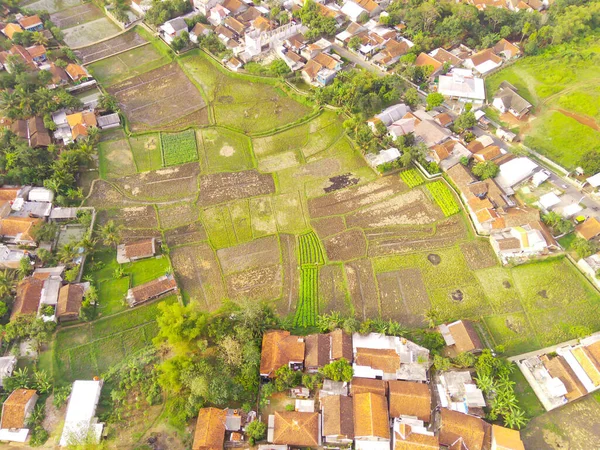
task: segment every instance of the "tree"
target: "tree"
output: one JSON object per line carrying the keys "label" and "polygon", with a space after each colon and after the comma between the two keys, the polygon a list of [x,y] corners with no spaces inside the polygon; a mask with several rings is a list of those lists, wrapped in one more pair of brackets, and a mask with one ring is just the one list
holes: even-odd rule
{"label": "tree", "polygon": [[592,176],[600,171],[600,151],[592,150],[585,153],[580,160],[580,165],[583,169],[586,175]]}
{"label": "tree", "polygon": [[62,246],[57,252],[57,256],[60,262],[68,265],[72,264],[74,260],[78,255],[78,251],[73,243],[67,243]]}
{"label": "tree", "polygon": [[[0,298],[8,297],[13,291],[15,285],[15,281],[14,272],[13,272],[6,269],[0,272]],[[28,257],[23,259],[29,259]]]}
{"label": "tree", "polygon": [[232,336],[225,336],[218,344],[221,351],[220,357],[229,365],[233,367],[238,367],[242,365],[243,361],[243,348],[241,343]]}
{"label": "tree", "polygon": [[117,247],[121,240],[121,227],[116,225],[113,220],[109,220],[105,225],[100,228],[100,235],[104,245],[109,246]]}
{"label": "tree", "polygon": [[256,442],[262,440],[265,436],[267,429],[267,425],[263,422],[259,420],[255,420],[246,426],[245,431],[249,439],[250,446],[254,446]]}
{"label": "tree", "polygon": [[153,341],[155,345],[160,346],[166,344],[179,354],[186,354],[198,348],[197,342],[198,338],[202,336],[206,329],[208,321],[208,314],[197,310],[192,302],[186,306],[176,303],[171,304],[161,303],[158,307],[161,313],[157,318],[157,323],[159,327],[159,331]]}
{"label": "tree", "polygon": [[443,104],[443,103],[445,99],[444,97],[441,93],[435,92],[428,94],[426,98],[426,103],[427,107],[426,108],[428,111]]}
{"label": "tree", "polygon": [[471,110],[458,116],[455,121],[453,125],[454,129],[457,133],[461,133],[466,130],[472,128],[477,122],[474,114]]}
{"label": "tree", "polygon": [[38,222],[32,227],[31,234],[36,242],[45,241],[53,241],[56,237],[58,231],[58,227],[55,223],[45,222]]}
{"label": "tree", "polygon": [[429,328],[435,328],[437,324],[441,321],[441,313],[437,308],[433,307],[432,307],[425,311],[424,317],[428,324]]}
{"label": "tree", "polygon": [[291,71],[287,64],[282,60],[280,59],[276,59],[269,65],[269,69],[271,73],[277,76],[283,76],[288,74],[292,72]]}
{"label": "tree", "polygon": [[280,392],[290,389],[297,386],[301,380],[301,373],[293,370],[286,364],[275,371],[275,386],[277,391]]}
{"label": "tree", "polygon": [[344,358],[341,358],[338,360],[330,363],[324,366],[321,370],[322,375],[326,378],[330,379],[334,381],[339,381],[350,382],[353,376],[353,369],[351,364]]}
{"label": "tree", "polygon": [[499,168],[497,164],[492,161],[487,161],[483,162],[478,162],[472,169],[473,174],[481,180],[485,180],[497,176],[499,172]]}
{"label": "tree", "polygon": [[417,106],[418,105],[420,101],[418,92],[416,88],[412,87],[408,89],[407,89],[405,93],[403,98],[405,103],[409,106],[413,108]]}
{"label": "tree", "polygon": [[596,252],[597,248],[596,244],[581,237],[578,237],[571,242],[570,249],[576,252],[577,256],[581,259],[585,258],[590,256]]}
{"label": "tree", "polygon": [[356,36],[353,36],[349,41],[347,45],[348,45],[348,48],[354,51],[355,51],[360,47],[362,43],[360,37]]}
{"label": "tree", "polygon": [[22,279],[30,275],[33,271],[33,269],[31,261],[29,257],[23,257],[19,262],[19,266],[17,270],[18,273],[20,278]]}

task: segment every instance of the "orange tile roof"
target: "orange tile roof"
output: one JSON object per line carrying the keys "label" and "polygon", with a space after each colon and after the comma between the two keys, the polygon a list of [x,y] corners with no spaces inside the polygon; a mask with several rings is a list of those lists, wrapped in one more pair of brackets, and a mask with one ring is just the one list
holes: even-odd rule
{"label": "orange tile roof", "polygon": [[226,428],[225,423],[227,411],[216,408],[210,407],[208,408],[201,408],[199,411],[195,429],[192,450],[222,450],[224,445]]}
{"label": "orange tile roof", "polygon": [[355,437],[376,437],[382,439],[390,439],[390,433],[387,400],[385,396],[369,393],[362,393],[353,395],[354,427],[354,431]]}
{"label": "orange tile roof", "polygon": [[499,65],[502,61],[502,59],[494,53],[493,49],[489,48],[476,53],[470,57],[470,58],[474,66],[478,66],[488,61],[491,61]]}
{"label": "orange tile roof", "polygon": [[494,52],[497,54],[508,51],[511,55],[511,57],[516,56],[521,54],[521,52],[519,48],[505,39],[501,39],[493,48]]}
{"label": "orange tile roof", "polygon": [[589,241],[600,234],[600,223],[595,217],[591,217],[581,224],[576,226],[575,230],[578,235],[583,238]]}
{"label": "orange tile roof", "polygon": [[126,258],[139,258],[150,257],[154,255],[155,251],[155,242],[154,238],[150,238],[130,243],[124,245],[124,249]]}
{"label": "orange tile roof", "polygon": [[446,446],[450,446],[461,440],[468,450],[483,450],[486,436],[489,431],[490,425],[483,421],[482,419],[445,408],[441,408],[441,426],[439,436],[440,444]]}
{"label": "orange tile roof", "polygon": [[76,81],[80,80],[81,78],[85,78],[89,76],[86,70],[81,66],[76,64],[71,63],[67,65],[66,70],[67,73],[71,78],[72,79]]}
{"label": "orange tile roof", "polygon": [[481,160],[486,161],[492,160],[502,154],[500,147],[493,145],[484,148],[478,151],[474,154],[474,157]]}
{"label": "orange tile roof", "polygon": [[79,123],[72,127],[72,137],[74,140],[82,136],[84,137],[89,135],[88,134],[86,127],[82,124]]}
{"label": "orange tile roof", "polygon": [[566,397],[568,401],[572,401],[581,397],[588,393],[585,388],[564,358],[561,355],[551,358],[546,355],[542,355],[540,358],[551,376],[559,378],[563,383],[567,391]]}
{"label": "orange tile roof", "polygon": [[292,335],[287,331],[276,330],[267,332],[263,336],[261,356],[260,373],[270,377],[274,376],[275,371],[281,367],[287,365],[291,362],[304,362],[305,344],[300,337]]}
{"label": "orange tile roof", "polygon": [[96,117],[94,113],[90,111],[86,111],[84,112],[80,112],[68,115],[66,117],[67,122],[71,128],[72,128],[79,124],[83,125],[86,127],[93,126],[97,126],[97,121]]}
{"label": "orange tile roof", "polygon": [[74,318],[78,318],[83,299],[84,293],[83,286],[76,284],[69,284],[60,288],[56,310],[56,314],[59,319]]}
{"label": "orange tile roof", "polygon": [[337,360],[344,357],[347,361],[352,362],[353,356],[352,340],[352,336],[340,329],[336,329],[328,334],[331,338],[331,360]]}
{"label": "orange tile roof", "polygon": [[340,395],[329,395],[321,399],[321,404],[323,420],[322,436],[343,436],[350,439],[354,437],[353,420],[353,402],[351,397]]}
{"label": "orange tile roof", "polygon": [[480,210],[476,213],[477,219],[480,224],[482,224],[495,219],[499,217],[498,216],[494,209],[484,209]]}
{"label": "orange tile roof", "polygon": [[444,64],[440,62],[425,53],[420,53],[417,58],[415,62],[416,67],[427,66],[433,66],[434,70],[434,73],[438,71],[443,65]]}
{"label": "orange tile roof", "polygon": [[27,28],[41,24],[43,23],[38,15],[33,15],[31,16],[23,17],[18,21],[21,26],[26,29]]}
{"label": "orange tile roof", "polygon": [[34,240],[30,233],[34,225],[42,221],[40,218],[18,217],[8,217],[0,220],[0,235],[14,237],[20,234],[20,240],[25,241],[32,241]]}
{"label": "orange tile roof", "polygon": [[356,348],[355,363],[361,366],[367,366],[377,370],[381,370],[386,373],[394,373],[400,369],[400,357],[395,350],[391,349]]}
{"label": "orange tile roof", "polygon": [[12,201],[16,199],[17,195],[21,188],[19,187],[15,187],[17,188],[0,188],[0,200],[5,201]]}
{"label": "orange tile roof", "polygon": [[25,48],[30,55],[33,58],[39,57],[46,54],[46,48],[42,45],[36,45]]}
{"label": "orange tile roof", "polygon": [[497,425],[492,425],[492,435],[495,442],[497,450],[525,450],[524,444],[521,439],[519,431],[510,429]]}
{"label": "orange tile roof", "polygon": [[18,315],[25,315],[37,313],[41,299],[43,284],[42,280],[32,277],[27,277],[18,284],[16,290],[16,299],[10,316],[11,320],[15,319]]}
{"label": "orange tile roof", "polygon": [[483,347],[481,342],[472,324],[469,321],[461,320],[448,325],[448,328],[455,342],[454,347],[457,353],[467,352],[477,350],[481,350]]}
{"label": "orange tile roof", "polygon": [[13,391],[4,403],[2,408],[1,429],[20,429],[25,427],[26,411],[26,407],[28,403],[36,394],[36,390],[26,389],[18,389]]}
{"label": "orange tile roof", "polygon": [[389,408],[391,417],[399,417],[403,415],[414,416],[425,422],[430,422],[431,416],[431,393],[427,384],[407,381],[397,381],[393,380],[388,382],[389,392]]}
{"label": "orange tile roof", "polygon": [[351,394],[353,395],[363,393],[372,393],[385,396],[387,393],[387,386],[386,382],[382,380],[354,377],[351,382]]}
{"label": "orange tile roof", "polygon": [[14,34],[18,33],[23,32],[23,30],[18,24],[10,23],[3,29],[3,32],[8,38],[12,40],[14,35]]}
{"label": "orange tile roof", "polygon": [[410,425],[402,424],[400,426],[400,432],[395,432],[395,445],[394,450],[439,450],[439,440],[437,436],[426,435],[418,433],[412,432]]}
{"label": "orange tile roof", "polygon": [[471,208],[474,212],[477,212],[483,209],[487,209],[495,207],[493,205],[488,198],[481,199],[475,196],[469,200],[468,203]]}
{"label": "orange tile roof", "polygon": [[320,445],[319,428],[319,413],[288,411],[274,412],[274,423],[273,444],[283,444],[298,447],[316,447]]}

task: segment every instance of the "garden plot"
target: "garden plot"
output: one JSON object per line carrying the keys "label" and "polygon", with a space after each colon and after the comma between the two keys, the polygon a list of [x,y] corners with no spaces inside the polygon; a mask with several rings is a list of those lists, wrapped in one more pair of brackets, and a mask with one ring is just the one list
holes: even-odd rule
{"label": "garden plot", "polygon": [[346,214],[365,206],[372,205],[406,190],[406,186],[394,177],[385,177],[366,184],[349,188],[320,197],[309,199],[308,203],[309,213],[312,218],[317,218],[335,215]]}
{"label": "garden plot", "polygon": [[348,227],[374,228],[404,225],[421,225],[431,223],[442,218],[439,213],[421,190],[412,190],[363,208],[346,216],[346,223]]}
{"label": "garden plot", "polygon": [[495,254],[487,239],[476,239],[475,241],[462,243],[460,245],[461,252],[462,252],[469,267],[473,270],[485,269],[491,267],[496,266],[498,262]]}
{"label": "garden plot", "polygon": [[249,200],[249,206],[251,217],[251,224],[254,238],[270,234],[273,234],[277,232],[277,226],[270,197],[263,197],[261,198],[254,198]]}
{"label": "garden plot", "polygon": [[136,168],[128,142],[126,139],[99,143],[98,147],[99,161],[99,170],[101,178],[116,178],[129,175],[136,173]]}
{"label": "garden plot", "polygon": [[162,240],[162,235],[159,229],[153,228],[137,228],[133,229],[125,228],[121,232],[121,237],[123,243],[135,242],[136,241],[154,238],[158,240]]}
{"label": "garden plot", "polygon": [[162,166],[162,151],[160,147],[160,134],[145,134],[138,136],[129,138],[129,142],[136,166],[138,172],[143,172],[160,169]]}
{"label": "garden plot", "polygon": [[98,208],[117,207],[121,206],[126,203],[128,203],[128,199],[110,182],[96,178],[93,183],[89,196],[85,201],[85,206],[93,206]]}
{"label": "garden plot", "polygon": [[222,279],[218,261],[214,252],[208,244],[204,243],[199,244],[174,248],[170,254],[174,271],[183,291],[184,298],[196,302],[200,307],[209,311],[214,311],[220,307],[222,299],[226,298],[226,294]]}
{"label": "garden plot", "polygon": [[262,174],[254,170],[249,170],[238,172],[227,172],[202,175],[200,178],[200,195],[198,201],[199,206],[206,206],[225,202],[237,199],[252,197],[270,194],[275,192],[275,187],[273,179],[270,174]]}
{"label": "garden plot", "polygon": [[199,164],[191,163],[178,166],[143,173],[121,178],[119,181],[119,186],[127,196],[137,199],[141,199],[149,201],[158,201],[162,200],[169,201],[180,199],[190,200],[194,198],[198,189],[197,181],[199,172]]}
{"label": "garden plot", "polygon": [[158,205],[158,213],[160,224],[160,228],[165,229],[171,229],[181,227],[196,221],[199,219],[199,211],[193,202],[185,202],[183,203],[175,203],[162,205]]}
{"label": "garden plot", "polygon": [[270,299],[276,299],[281,297],[282,281],[282,270],[281,265],[273,265],[271,266],[259,267],[240,272],[235,273],[226,277],[227,289],[230,298],[237,299],[247,298],[259,300]]}
{"label": "garden plot", "polygon": [[351,308],[351,304],[349,300],[349,295],[345,284],[344,275],[344,270],[342,265],[327,265],[319,268],[319,285],[318,289],[319,295],[320,305],[319,309],[321,314],[336,311],[346,314]]}
{"label": "garden plot", "polygon": [[117,53],[123,52],[132,48],[138,46],[147,42],[144,38],[134,31],[133,31],[119,35],[114,38],[76,50],[75,53],[82,61],[85,64],[101,59],[103,59]]}
{"label": "garden plot", "polygon": [[278,265],[280,261],[279,243],[276,236],[269,236],[232,247],[221,249],[217,251],[217,256],[220,262],[221,268],[225,275],[250,269],[262,266]]}
{"label": "garden plot", "polygon": [[363,231],[358,229],[351,229],[324,239],[323,241],[329,261],[348,261],[365,257],[367,252],[367,242]]}
{"label": "garden plot", "polygon": [[197,221],[184,226],[166,230],[164,232],[165,241],[170,248],[177,246],[186,245],[207,240],[208,238],[203,225],[200,221]]}
{"label": "garden plot", "polygon": [[251,149],[251,141],[244,135],[222,128],[208,128],[197,131],[200,153],[200,164],[204,172],[235,171],[249,169],[254,167]]}
{"label": "garden plot", "polygon": [[263,80],[256,77],[230,74],[216,63],[212,61],[199,50],[193,50],[185,54],[179,61],[192,79],[201,86],[206,97],[212,106],[217,124],[247,132],[257,133],[273,129],[291,123],[308,114],[310,109],[287,96],[282,90],[278,88],[279,83],[275,80]]}
{"label": "garden plot", "polygon": [[370,259],[363,259],[345,265],[346,277],[351,298],[353,303],[355,315],[359,320],[363,321],[369,318],[374,318],[379,317],[379,299],[372,265]]}
{"label": "garden plot", "polygon": [[20,4],[20,6],[28,10],[42,12],[40,11],[45,11],[52,14],[58,11],[66,10],[77,6],[83,4],[82,0],[41,0],[29,2],[27,1]]}
{"label": "garden plot", "polygon": [[158,228],[158,222],[155,209],[152,205],[136,205],[126,206],[124,205],[120,208],[100,209],[99,211],[97,220],[100,225],[104,224],[110,220],[113,220],[116,224],[124,227],[133,229],[140,228]]}
{"label": "garden plot", "polygon": [[277,312],[284,317],[293,311],[298,297],[298,288],[299,284],[297,259],[296,252],[296,241],[295,236],[286,234],[279,235],[281,250],[281,260],[283,267],[283,285],[282,298],[277,302],[276,306]]}
{"label": "garden plot", "polygon": [[343,216],[335,216],[312,220],[311,222],[311,226],[316,232],[320,239],[324,239],[335,234],[341,233],[342,231],[346,230],[345,222]]}
{"label": "garden plot", "polygon": [[431,307],[421,272],[418,268],[410,268],[397,271],[381,273],[377,274],[377,281],[381,298],[381,310],[383,319],[391,319],[410,326],[418,327],[423,326],[424,314]]}
{"label": "garden plot", "polygon": [[194,130],[187,130],[177,133],[160,133],[161,141],[161,147],[163,155],[163,161],[165,166],[170,166],[183,164],[197,160],[198,156],[196,140],[196,134]]}
{"label": "garden plot", "polygon": [[535,350],[543,347],[540,343],[532,329],[526,314],[522,312],[517,312],[513,313],[486,317],[484,320],[486,326],[494,341],[495,345],[502,345],[509,349],[511,354],[517,354]]}
{"label": "garden plot", "polygon": [[50,14],[50,20],[59,28],[63,30],[102,18],[104,14],[97,6],[92,3],[83,3],[85,4],[78,5],[62,11]]}
{"label": "garden plot", "polygon": [[[144,73],[112,86],[108,90],[110,94],[116,96],[128,120],[133,131],[155,128],[174,122],[200,110],[204,109],[206,105],[197,89],[188,79],[176,63],[172,63]],[[206,121],[188,122],[188,125],[206,125]]]}
{"label": "garden plot", "polygon": [[86,46],[115,35],[122,30],[109,19],[105,17],[101,17],[101,18],[72,27],[63,30],[64,40],[68,46],[74,48]]}

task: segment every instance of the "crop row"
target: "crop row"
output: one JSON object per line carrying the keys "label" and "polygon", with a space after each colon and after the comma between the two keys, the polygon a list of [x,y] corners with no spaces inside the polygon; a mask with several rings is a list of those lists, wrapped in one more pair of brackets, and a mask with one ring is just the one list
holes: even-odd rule
{"label": "crop row", "polygon": [[400,177],[405,184],[412,188],[416,187],[424,183],[424,179],[417,169],[411,168],[413,169],[406,170],[400,173]]}
{"label": "crop row", "polygon": [[428,184],[427,188],[434,200],[438,205],[441,209],[444,215],[448,217],[459,212],[460,210],[459,204],[456,202],[455,198],[449,188],[441,181],[435,181],[435,182]]}
{"label": "crop row", "polygon": [[324,264],[324,258],[318,238],[314,232],[309,232],[298,237],[299,249],[300,265],[311,264]]}
{"label": "crop row", "polygon": [[161,133],[161,144],[162,148],[164,165],[169,166],[181,164],[197,160],[198,158],[196,139],[196,135],[194,130],[188,130],[177,133]]}
{"label": "crop row", "polygon": [[298,327],[304,327],[315,326],[318,314],[318,270],[317,266],[303,266],[301,269],[301,274],[300,293],[296,309],[294,320],[294,325]]}

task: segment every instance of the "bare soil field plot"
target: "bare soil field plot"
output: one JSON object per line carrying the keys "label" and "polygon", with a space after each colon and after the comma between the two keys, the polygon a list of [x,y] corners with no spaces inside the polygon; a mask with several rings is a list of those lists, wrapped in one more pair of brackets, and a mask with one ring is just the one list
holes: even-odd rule
{"label": "bare soil field plot", "polygon": [[116,178],[129,175],[136,173],[136,168],[131,150],[127,139],[112,141],[102,142],[98,145],[99,161],[99,170],[101,178]]}
{"label": "bare soil field plot", "polygon": [[400,225],[421,225],[431,223],[444,218],[441,213],[421,190],[411,190],[371,205],[346,216],[346,223],[349,228],[353,227],[370,228],[386,227]]}
{"label": "bare soil field plot", "polygon": [[59,12],[54,13],[50,15],[50,20],[58,27],[63,30],[69,28],[104,17],[103,13],[97,6],[92,3],[85,3]]}
{"label": "bare soil field plot", "polygon": [[206,206],[225,202],[237,199],[252,197],[270,194],[275,192],[275,187],[273,179],[270,174],[262,174],[254,170],[237,172],[227,172],[203,175],[200,178],[200,195],[198,201],[199,206]]}
{"label": "bare soil field plot", "polygon": [[472,242],[461,243],[460,248],[470,268],[473,270],[485,269],[499,264],[491,246],[487,240],[479,240],[479,239]]}
{"label": "bare soil field plot", "polygon": [[170,247],[180,246],[207,240],[208,238],[203,224],[199,221],[183,226],[163,231],[167,245]]}
{"label": "bare soil field plot", "polygon": [[[175,62],[145,73],[144,73],[112,86],[108,89],[111,94],[116,96],[124,112],[131,124],[131,129],[135,131],[145,129],[159,127],[163,124],[168,124],[206,107],[205,103],[197,89],[189,80]],[[202,123],[189,123],[189,125],[204,125],[208,122]]]}
{"label": "bare soil field plot", "polygon": [[197,163],[190,163],[182,165],[143,173],[121,178],[119,181],[119,186],[125,194],[133,198],[142,199],[150,201],[158,201],[162,200],[169,201],[195,197],[198,187],[198,181],[199,167]]}
{"label": "bare soil field plot", "polygon": [[237,299],[247,298],[260,300],[269,299],[275,299],[281,297],[282,279],[282,269],[280,265],[274,265],[272,266],[260,267],[233,274],[226,277],[227,288],[230,298]]}
{"label": "bare soil field plot", "polygon": [[228,171],[235,171],[239,170],[250,169],[254,167],[251,149],[251,143],[250,139],[242,134],[238,133],[222,128],[206,128],[208,129],[197,130],[197,139],[200,152],[200,161],[203,171],[209,172]]}
{"label": "bare soil field plot", "polygon": [[351,229],[329,237],[323,240],[323,243],[326,251],[327,257],[330,261],[349,261],[351,260],[365,257],[367,252],[367,242],[363,231],[358,229]]}
{"label": "bare soil field plot", "polygon": [[133,242],[141,240],[146,239],[154,238],[160,240],[162,237],[161,233],[158,229],[152,228],[138,228],[134,229],[124,228],[121,233],[121,236],[123,243]]}
{"label": "bare soil field plot", "polygon": [[41,0],[37,1],[29,1],[23,2],[19,5],[26,9],[34,11],[46,11],[50,14],[60,11],[68,9],[83,4],[82,0]]}
{"label": "bare soil field plot", "polygon": [[365,206],[372,205],[406,190],[406,186],[400,182],[397,177],[386,177],[366,184],[341,190],[324,196],[309,199],[308,203],[309,211],[311,218],[316,218],[337,215],[346,214]]}
{"label": "bare soil field plot", "polygon": [[279,242],[276,236],[269,236],[232,247],[224,248],[217,251],[217,256],[220,262],[221,268],[224,274],[228,275],[235,272],[239,272],[262,266],[267,266],[279,264],[280,260]]}
{"label": "bare soil field plot", "polygon": [[299,269],[297,264],[296,245],[296,241],[295,236],[287,234],[280,234],[281,258],[283,266],[283,285],[282,298],[277,302],[276,307],[278,313],[283,316],[286,316],[294,311],[299,294],[298,290],[299,286]]}
{"label": "bare soil field plot", "polygon": [[270,196],[269,197],[255,198],[249,200],[249,206],[251,217],[251,224],[254,238],[270,234],[273,234],[277,232],[277,225]]}
{"label": "bare soil field plot", "polygon": [[349,315],[349,311],[351,307],[349,296],[345,283],[344,276],[344,270],[342,265],[333,264],[324,266],[319,269],[319,285],[318,289],[319,295],[319,311],[322,313],[329,313],[333,311],[338,311],[345,315]]}
{"label": "bare soil field plot", "polygon": [[423,325],[425,311],[430,308],[430,303],[420,270],[417,268],[410,268],[392,272],[378,273],[377,278],[381,300],[381,306],[382,318],[395,320],[407,325],[417,327]]}
{"label": "bare soil field plot", "polygon": [[223,283],[219,266],[215,253],[209,245],[205,243],[195,245],[175,248],[171,251],[170,256],[177,279],[184,291],[184,296],[190,300],[198,303],[200,307],[209,311],[213,311],[221,306],[221,300],[226,297],[225,289]]}
{"label": "bare soil field plot", "polygon": [[305,231],[308,231],[307,223],[303,211],[302,196],[300,191],[287,193],[278,195],[273,197],[273,207],[274,207],[278,230],[286,233],[299,234]]}
{"label": "bare soil field plot", "polygon": [[120,35],[114,38],[76,50],[75,53],[82,61],[85,64],[99,59],[106,58],[112,55],[132,48],[147,42],[145,39],[135,32],[131,31]]}
{"label": "bare soil field plot", "polygon": [[94,181],[89,197],[85,201],[85,206],[93,206],[99,208],[118,207],[128,203],[128,199],[108,181],[98,179]]}
{"label": "bare soil field plot", "polygon": [[104,16],[95,20],[62,30],[64,35],[64,42],[70,47],[75,48],[89,45],[101,40],[117,34],[122,30],[109,19]]}
{"label": "bare soil field plot", "polygon": [[158,228],[158,220],[156,216],[156,211],[152,205],[143,205],[135,206],[123,206],[118,209],[108,209],[100,210],[98,214],[98,224],[104,224],[109,220],[114,220],[116,224],[121,225],[126,228],[134,229],[137,228]]}
{"label": "bare soil field plot", "polygon": [[360,320],[364,321],[368,318],[374,318],[379,317],[379,300],[372,265],[369,258],[345,264],[346,277],[355,312],[355,316]]}
{"label": "bare soil field plot", "polygon": [[160,228],[165,229],[171,229],[181,227],[196,221],[199,219],[199,211],[194,203],[190,202],[184,202],[182,203],[175,203],[162,205],[158,205],[158,213],[160,224]]}
{"label": "bare soil field plot", "polygon": [[339,216],[334,216],[313,220],[311,222],[311,226],[316,232],[320,239],[324,239],[328,237],[346,230],[345,222],[343,217]]}

